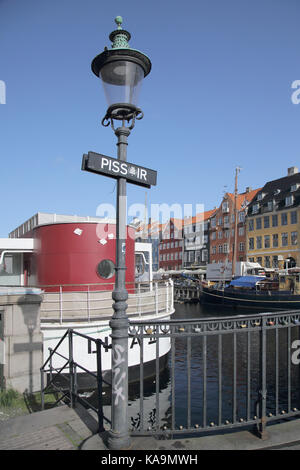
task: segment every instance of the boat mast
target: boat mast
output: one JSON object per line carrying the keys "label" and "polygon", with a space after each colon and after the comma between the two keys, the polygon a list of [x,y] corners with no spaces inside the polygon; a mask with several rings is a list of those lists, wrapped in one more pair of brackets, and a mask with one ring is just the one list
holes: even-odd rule
{"label": "boat mast", "polygon": [[238,183],[238,174],[240,170],[240,167],[236,167],[235,174],[235,182],[234,203],[234,237],[233,248],[232,269],[232,279],[235,275],[236,266],[237,248],[237,226],[238,222],[237,213],[237,204],[238,186],[237,181]]}

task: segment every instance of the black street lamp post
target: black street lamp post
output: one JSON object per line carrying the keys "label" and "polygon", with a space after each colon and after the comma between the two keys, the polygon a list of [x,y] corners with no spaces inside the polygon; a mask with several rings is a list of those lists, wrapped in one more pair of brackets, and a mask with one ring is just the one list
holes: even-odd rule
{"label": "black street lamp post", "polygon": [[[109,37],[112,42],[111,50],[107,48],[92,61],[92,70],[102,81],[108,104],[108,109],[101,123],[105,126],[111,125],[118,140],[118,160],[126,162],[127,158],[127,139],[135,124],[135,120],[144,117],[141,109],[137,107],[138,96],[143,78],[151,71],[151,63],[148,57],[142,53],[129,47],[128,41],[132,35],[121,28],[122,18],[118,16],[115,20],[118,26],[117,30],[113,31]],[[124,449],[129,447],[130,439],[128,425],[128,331],[129,321],[126,313],[128,294],[125,283],[125,277],[126,267],[125,262],[127,221],[126,178],[120,176],[117,180],[116,248],[115,286],[112,296],[114,313],[110,322],[112,343],[112,413],[111,428],[108,439],[108,445],[110,449]],[[122,125],[116,128],[114,126],[114,120],[121,121]]]}

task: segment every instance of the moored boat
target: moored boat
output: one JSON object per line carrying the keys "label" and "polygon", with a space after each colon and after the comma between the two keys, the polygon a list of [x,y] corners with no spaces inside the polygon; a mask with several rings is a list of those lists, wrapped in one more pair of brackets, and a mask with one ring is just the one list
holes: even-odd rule
{"label": "moored boat", "polygon": [[[69,328],[92,339],[100,339],[108,346],[111,342],[111,329],[109,324],[112,314],[112,303],[111,292],[105,291],[85,291],[75,292],[73,287],[73,291],[44,293],[44,299],[41,306],[41,331],[43,335],[44,362],[49,356],[49,349],[53,350]],[[157,321],[170,319],[174,312],[173,291],[173,282],[169,280],[158,282],[143,283],[141,288],[138,284],[134,292],[129,293],[127,313],[129,320]],[[97,368],[97,360],[95,352],[95,346],[93,341],[87,342],[85,338],[75,335],[73,339],[73,360],[88,371],[95,372]],[[139,379],[141,354],[141,346],[138,340],[129,331],[128,348],[129,382],[134,382]],[[144,378],[153,376],[155,372],[157,344],[153,336],[149,331],[149,336],[143,340],[143,352]],[[69,348],[68,337],[61,344],[57,352],[62,356],[56,355],[52,357],[52,366],[57,370],[64,366],[65,359],[69,354]],[[102,372],[103,377],[110,383],[111,365],[111,350],[103,347],[101,352]],[[171,345],[170,338],[159,338],[159,355],[160,371],[164,368]],[[95,381],[92,376],[78,368],[78,385],[80,389],[88,389],[93,387]]]}
{"label": "moored boat", "polygon": [[229,284],[219,283],[210,285],[207,283],[202,285],[200,297],[201,302],[207,304],[214,304],[226,307],[254,309],[262,311],[287,310],[300,309],[300,293],[299,274],[286,272],[284,273],[278,273],[276,277],[270,278],[263,276],[243,276],[233,279]]}

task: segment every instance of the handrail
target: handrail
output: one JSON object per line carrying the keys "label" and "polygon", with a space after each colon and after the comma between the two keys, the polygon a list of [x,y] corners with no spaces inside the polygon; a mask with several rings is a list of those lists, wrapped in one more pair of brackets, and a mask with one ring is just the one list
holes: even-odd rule
{"label": "handrail", "polygon": [[45,368],[46,365],[50,360],[58,348],[65,338],[67,336],[68,336],[70,329],[68,329],[62,337],[56,346],[52,351],[50,355],[44,364],[42,365],[41,369]]}
{"label": "handrail", "polygon": [[[106,349],[111,349],[112,346],[104,342],[100,339],[93,338],[69,328],[64,334],[53,350],[49,348],[50,354],[49,356],[40,369],[41,379],[41,399],[42,409],[44,409],[45,404],[44,397],[46,390],[52,387],[57,391],[62,393],[62,396],[55,402],[55,406],[60,401],[66,397],[69,399],[71,407],[75,407],[76,401],[80,401],[84,404],[86,404],[97,413],[98,419],[99,433],[104,431],[103,421],[111,423],[109,419],[104,416],[102,402],[102,382],[111,387],[111,384],[102,378],[101,361],[101,346]],[[73,360],[73,336],[75,335],[79,336],[89,341],[96,343],[97,365],[97,373],[92,372],[77,362]],[[98,399],[98,408],[89,403],[77,393],[77,367],[94,378],[97,380]],[[68,358],[56,350],[68,336],[69,342],[69,356]],[[64,392],[64,390],[55,383],[56,379],[59,376],[69,382],[69,392]],[[52,367],[52,359],[54,355],[56,355],[66,360],[63,366],[59,368]],[[44,374],[50,372],[50,379],[45,388],[44,384]],[[62,372],[69,366],[69,377],[67,378]],[[49,362],[49,369],[45,368]],[[53,371],[55,374],[55,378],[53,378]]]}
{"label": "handrail", "polygon": [[[66,321],[75,321],[77,320],[84,321],[85,316],[87,322],[98,320],[105,319],[107,315],[112,314],[113,300],[111,296],[111,291],[91,291],[90,289],[83,291],[64,291],[60,285],[58,292],[46,292],[41,307],[41,318],[44,322],[57,320],[61,324]],[[129,293],[127,303],[127,316],[138,315],[142,317],[152,314],[172,313],[174,310],[173,301],[174,289],[172,281],[155,281],[144,290],[144,283],[139,283],[137,288],[134,293]]]}

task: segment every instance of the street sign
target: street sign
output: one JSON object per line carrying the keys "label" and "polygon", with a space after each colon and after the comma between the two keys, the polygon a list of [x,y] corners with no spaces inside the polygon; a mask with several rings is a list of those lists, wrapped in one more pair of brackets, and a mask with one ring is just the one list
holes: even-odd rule
{"label": "street sign", "polygon": [[83,155],[82,164],[82,170],[104,175],[114,178],[125,178],[130,183],[149,188],[153,185],[156,185],[157,175],[156,171],[124,161],[100,154],[92,152]]}

